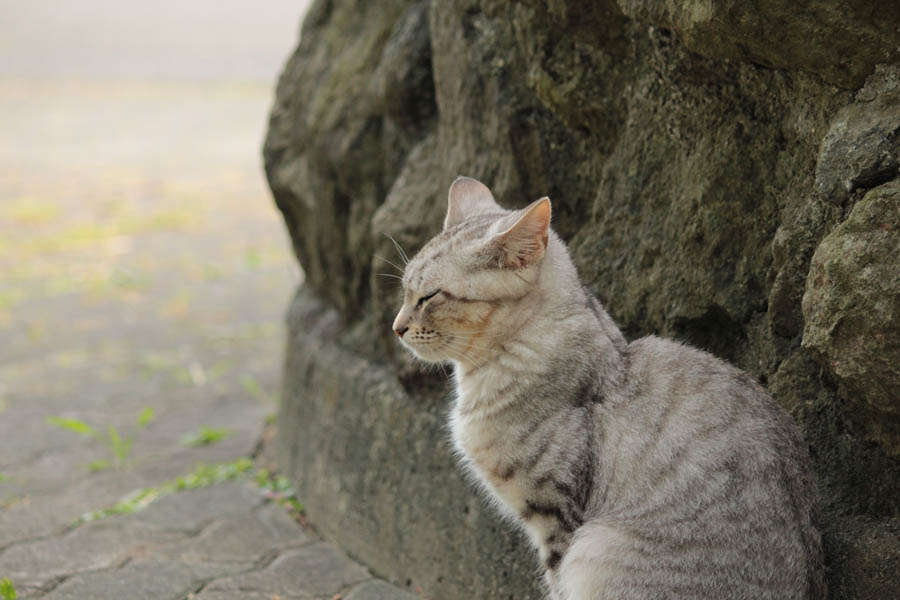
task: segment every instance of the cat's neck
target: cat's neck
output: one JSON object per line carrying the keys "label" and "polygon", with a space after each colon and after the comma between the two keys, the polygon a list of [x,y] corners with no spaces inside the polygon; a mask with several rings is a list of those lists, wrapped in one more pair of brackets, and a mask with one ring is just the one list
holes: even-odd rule
{"label": "cat's neck", "polygon": [[[622,384],[624,377],[626,340],[596,299],[579,286],[578,293],[561,300],[533,304],[529,314],[520,315],[520,322],[508,337],[497,344],[478,361],[454,362],[454,370],[457,395],[460,408],[466,411],[488,413],[500,410],[511,399],[522,396],[522,390],[532,387],[542,387],[562,369],[577,365],[580,377],[588,377],[596,382],[596,393],[605,394]],[[577,399],[559,398],[562,404]]]}

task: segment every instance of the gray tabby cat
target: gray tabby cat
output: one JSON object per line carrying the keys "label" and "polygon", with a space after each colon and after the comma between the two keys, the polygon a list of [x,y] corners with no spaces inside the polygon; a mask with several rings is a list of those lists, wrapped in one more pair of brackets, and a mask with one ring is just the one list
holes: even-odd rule
{"label": "gray tabby cat", "polygon": [[452,437],[463,461],[503,513],[523,527],[538,551],[550,596],[555,600],[738,599],[820,599],[826,596],[820,536],[813,523],[814,485],[809,472],[807,452],[791,420],[749,375],[706,353],[672,341],[647,336],[629,344],[597,300],[581,286],[565,245],[550,228],[551,202],[545,197],[518,211],[503,210],[483,184],[462,176],[452,184],[444,229],[407,264],[403,277],[404,303],[392,327],[405,345],[424,361],[453,363],[456,399],[451,416]]}

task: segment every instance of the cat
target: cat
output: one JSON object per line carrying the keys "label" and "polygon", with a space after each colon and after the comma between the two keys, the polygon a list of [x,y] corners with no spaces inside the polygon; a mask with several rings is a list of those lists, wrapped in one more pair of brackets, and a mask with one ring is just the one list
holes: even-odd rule
{"label": "cat", "polygon": [[452,364],[455,400],[450,417],[451,437],[463,463],[500,511],[523,528],[537,550],[548,594],[553,600],[746,599],[818,599],[826,597],[821,539],[815,525],[815,491],[806,447],[791,419],[750,376],[707,353],[679,343],[651,336],[628,343],[597,299],[581,284],[564,242],[550,228],[551,202],[545,197],[518,211],[503,210],[484,184],[462,176],[451,185],[443,229],[410,260],[403,271],[403,304],[392,326],[402,343],[424,362]]}

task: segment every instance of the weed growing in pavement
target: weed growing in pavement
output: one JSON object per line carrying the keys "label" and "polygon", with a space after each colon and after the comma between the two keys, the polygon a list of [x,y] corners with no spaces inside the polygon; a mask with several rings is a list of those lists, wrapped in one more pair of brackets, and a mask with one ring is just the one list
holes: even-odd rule
{"label": "weed growing in pavement", "polygon": [[243,387],[248,394],[261,402],[266,403],[271,402],[271,398],[265,391],[257,379],[251,374],[248,373],[241,376],[240,381]]}
{"label": "weed growing in pavement", "polygon": [[283,507],[295,518],[302,521],[304,509],[302,505],[297,499],[288,479],[283,476],[277,476],[263,468],[254,471],[252,460],[246,456],[233,461],[215,464],[198,464],[192,472],[168,481],[159,486],[138,489],[125,496],[112,506],[104,509],[89,512],[81,516],[72,526],[76,526],[108,517],[134,513],[140,511],[159,498],[181,491],[203,488],[219,483],[236,479],[245,476],[250,476],[266,498],[277,503]]}
{"label": "weed growing in pavement", "polygon": [[10,579],[4,577],[3,579],[0,579],[0,596],[4,600],[15,600],[17,597],[17,593],[13,584]]}
{"label": "weed growing in pavement", "polygon": [[[134,439],[133,436],[123,437],[117,428],[109,426],[104,434],[90,425],[78,419],[55,416],[51,416],[46,420],[49,424],[98,441],[108,448],[112,457],[112,462],[107,459],[97,459],[88,464],[88,468],[92,471],[104,470],[112,466],[123,468],[127,466]],[[146,427],[155,417],[155,410],[151,407],[145,407],[138,417],[136,424],[139,429]]]}
{"label": "weed growing in pavement", "polygon": [[287,477],[270,473],[268,469],[262,468],[256,472],[255,479],[256,483],[263,491],[265,496],[270,499],[277,502],[291,513],[292,516],[299,519],[303,515],[304,509],[301,503],[297,500],[295,491]]}
{"label": "weed growing in pavement", "polygon": [[210,445],[222,440],[230,434],[229,430],[222,428],[211,428],[202,426],[197,433],[188,434],[182,437],[182,442],[184,445],[197,447]]}
{"label": "weed growing in pavement", "polygon": [[251,459],[244,457],[234,461],[210,465],[199,463],[192,472],[168,481],[159,486],[142,488],[134,491],[125,496],[109,508],[89,512],[83,515],[76,521],[75,526],[85,523],[112,516],[135,513],[143,509],[158,498],[180,491],[202,488],[218,483],[234,479],[252,468],[253,464]]}

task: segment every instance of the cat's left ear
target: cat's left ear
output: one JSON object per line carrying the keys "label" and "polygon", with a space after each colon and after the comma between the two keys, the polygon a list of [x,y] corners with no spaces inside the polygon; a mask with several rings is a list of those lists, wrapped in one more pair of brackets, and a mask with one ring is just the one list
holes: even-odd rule
{"label": "cat's left ear", "polygon": [[538,263],[543,257],[548,243],[551,214],[551,202],[547,196],[534,202],[519,213],[520,215],[514,224],[505,231],[497,235],[494,239],[500,254],[500,260],[503,267],[518,269]]}
{"label": "cat's left ear", "polygon": [[490,190],[482,183],[469,177],[459,176],[451,185],[448,196],[448,207],[444,224],[444,230],[449,229],[471,216],[478,214],[503,211],[497,204]]}

